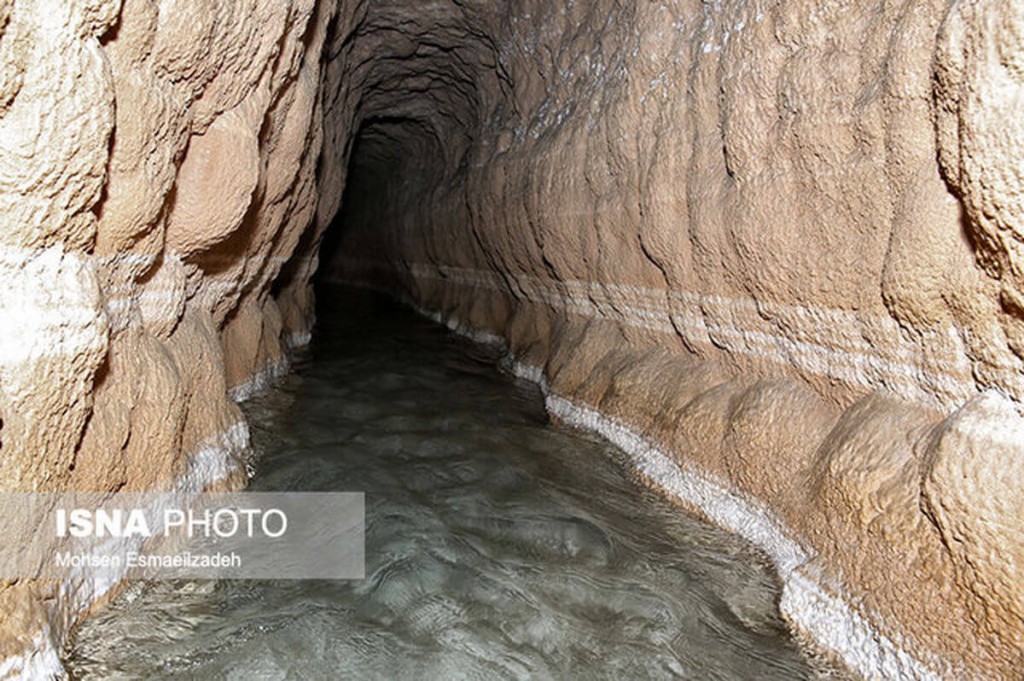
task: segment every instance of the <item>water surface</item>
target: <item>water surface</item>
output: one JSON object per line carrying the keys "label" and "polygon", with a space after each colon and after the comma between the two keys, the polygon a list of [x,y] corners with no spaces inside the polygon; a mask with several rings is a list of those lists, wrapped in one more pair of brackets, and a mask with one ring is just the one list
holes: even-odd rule
{"label": "water surface", "polygon": [[67,656],[75,678],[268,679],[388,679],[599,678],[812,679],[821,674],[793,643],[777,613],[778,585],[760,554],[741,540],[682,513],[630,480],[621,454],[609,444],[548,423],[538,391],[495,370],[496,351],[471,344],[381,298],[339,289],[328,289],[314,345],[283,384],[245,404],[257,453],[253,487],[261,490],[364,491],[367,505],[367,579],[358,581],[203,581],[136,583],[77,631]]}

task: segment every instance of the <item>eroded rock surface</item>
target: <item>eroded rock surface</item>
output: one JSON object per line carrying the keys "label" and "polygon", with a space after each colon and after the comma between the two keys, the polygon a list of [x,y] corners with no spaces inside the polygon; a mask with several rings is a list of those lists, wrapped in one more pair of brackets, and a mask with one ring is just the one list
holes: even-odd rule
{"label": "eroded rock surface", "polygon": [[[545,382],[555,416],[602,432],[727,494],[763,518],[789,591],[782,608],[794,624],[864,674],[1014,675],[1024,647],[1021,510],[1024,373],[1024,129],[1024,9],[1011,1],[859,3],[666,0],[657,2],[261,0],[0,0],[0,270],[9,290],[0,300],[0,481],[5,490],[131,490],[239,483],[248,436],[235,403],[285,369],[287,348],[308,342],[314,322],[311,278],[324,256],[331,276],[388,288],[452,323],[503,337],[526,375]],[[58,670],[57,652],[70,624],[98,596],[86,584],[0,586],[0,673]],[[727,525],[726,507],[699,495],[687,502]],[[850,621],[845,639],[827,630]]]}

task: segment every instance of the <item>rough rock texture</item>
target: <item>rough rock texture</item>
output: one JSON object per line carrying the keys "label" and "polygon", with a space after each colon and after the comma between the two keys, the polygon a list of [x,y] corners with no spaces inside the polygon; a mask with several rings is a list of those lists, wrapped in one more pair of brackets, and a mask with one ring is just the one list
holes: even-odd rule
{"label": "rough rock texture", "polygon": [[[0,302],[0,486],[6,491],[190,489],[245,480],[238,461],[249,448],[246,427],[228,389],[243,397],[248,382],[281,369],[284,337],[281,314],[269,290],[317,209],[316,169],[322,138],[320,89],[324,40],[337,7],[311,0],[215,2],[72,0],[6,0],[0,4],[0,271],[8,291]],[[38,677],[59,671],[57,653],[69,624],[107,588],[85,583],[18,585],[0,589],[0,675]]]}
{"label": "rough rock texture", "polygon": [[[642,469],[654,449],[697,471],[753,509],[767,508],[807,554],[792,574],[781,557],[780,570],[794,587],[782,606],[789,619],[865,675],[1018,675],[1024,649],[1022,486],[1024,482],[1022,231],[1024,227],[1023,9],[1011,2],[594,2],[583,3],[438,3],[403,26],[403,41],[386,32],[399,3],[376,3],[356,45],[400,61],[394,66],[369,62],[373,97],[364,94],[332,271],[337,277],[387,287],[458,325],[505,337],[527,374],[547,379],[553,413],[633,448]],[[723,523],[743,526],[706,497],[690,503]],[[848,612],[826,616],[825,599],[843,600]],[[801,600],[799,585],[813,582],[826,593]],[[828,633],[866,626],[864,641]],[[672,493],[672,483],[648,473],[648,479]],[[775,557],[786,554],[765,538],[762,546]]]}
{"label": "rough rock texture", "polygon": [[[287,348],[308,342],[314,321],[311,280],[324,250],[333,276],[387,288],[457,324],[506,338],[521,373],[545,382],[553,415],[603,433],[634,452],[647,480],[764,546],[788,582],[782,609],[798,628],[866,675],[1015,675],[1024,661],[1024,529],[1020,493],[1024,477],[1024,116],[1024,8],[1008,0],[853,2],[738,0],[583,1],[385,0],[0,0],[0,276],[9,289],[0,300],[0,486],[6,490],[193,488],[238,483],[248,435],[235,404],[286,368]],[[91,584],[0,584],[0,675],[54,673],[67,627],[101,594]]]}

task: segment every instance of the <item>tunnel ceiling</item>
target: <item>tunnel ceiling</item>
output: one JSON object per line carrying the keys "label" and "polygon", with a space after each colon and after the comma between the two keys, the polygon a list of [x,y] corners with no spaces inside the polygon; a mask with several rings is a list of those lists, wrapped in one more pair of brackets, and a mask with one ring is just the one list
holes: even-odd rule
{"label": "tunnel ceiling", "polygon": [[[500,26],[494,3],[428,2],[414,5],[397,1],[370,3],[366,14],[350,37],[354,50],[345,58],[350,65],[340,86],[356,91],[354,131],[367,137],[366,153],[386,147],[396,147],[428,157],[431,163],[440,162],[433,170],[448,174],[466,163],[466,156],[484,124],[497,125],[508,115],[510,80],[501,62],[496,33]],[[433,147],[424,145],[431,139]]]}

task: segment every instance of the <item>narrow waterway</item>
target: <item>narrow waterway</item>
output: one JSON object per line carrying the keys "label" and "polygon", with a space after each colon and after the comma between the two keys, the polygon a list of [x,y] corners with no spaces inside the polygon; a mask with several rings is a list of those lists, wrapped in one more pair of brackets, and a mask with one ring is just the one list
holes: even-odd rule
{"label": "narrow waterway", "polygon": [[364,491],[367,505],[367,578],[359,581],[191,582],[135,583],[76,632],[66,658],[74,678],[307,679],[675,678],[712,679],[815,678],[823,673],[794,645],[777,613],[778,586],[757,552],[738,539],[680,512],[630,480],[621,455],[610,445],[548,423],[537,389],[499,374],[495,351],[471,344],[381,297],[340,289],[326,289],[316,341],[282,385],[246,403],[257,453],[253,487],[261,490]]}

